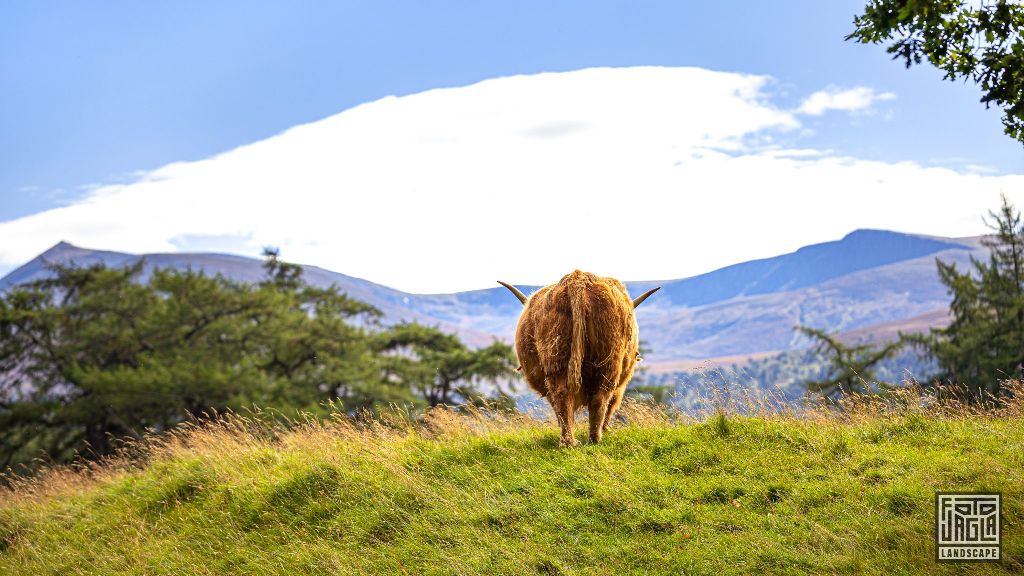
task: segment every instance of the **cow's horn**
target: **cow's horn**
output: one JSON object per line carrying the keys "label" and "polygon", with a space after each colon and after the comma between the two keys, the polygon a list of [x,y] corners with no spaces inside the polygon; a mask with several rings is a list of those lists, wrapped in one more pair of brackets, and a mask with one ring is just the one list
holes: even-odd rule
{"label": "cow's horn", "polygon": [[652,289],[639,296],[632,301],[634,309],[640,305],[646,299],[655,292],[660,290],[660,286]]}
{"label": "cow's horn", "polygon": [[498,283],[505,287],[509,290],[525,305],[527,301],[527,297],[519,290],[515,287],[507,283],[503,282],[499,280]]}

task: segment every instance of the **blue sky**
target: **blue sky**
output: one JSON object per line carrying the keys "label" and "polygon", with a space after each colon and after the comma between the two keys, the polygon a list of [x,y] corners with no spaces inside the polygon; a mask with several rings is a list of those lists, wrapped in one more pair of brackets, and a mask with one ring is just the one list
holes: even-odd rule
{"label": "blue sky", "polygon": [[[799,137],[789,136],[789,146],[824,150],[865,161],[904,162],[998,175],[1024,173],[1022,147],[1002,134],[998,109],[985,110],[975,86],[941,81],[941,75],[926,65],[906,70],[880,47],[844,42],[861,1],[713,2],[397,2],[376,0],[363,2],[45,2],[6,2],[0,29],[0,224],[83,200],[99,186],[131,182],[167,164],[203,159],[390,95],[409,95],[436,88],[464,86],[502,76],[579,70],[592,67],[681,66],[772,77],[766,87],[776,108],[796,108],[812,91],[864,87],[893,96],[860,113],[804,115]],[[184,231],[175,246],[203,249]]]}
{"label": "blue sky", "polygon": [[173,161],[198,159],[384,96],[409,94],[432,88],[459,86],[498,76],[601,66],[677,65],[772,75],[786,87],[869,85],[898,94],[890,121],[867,120],[852,128],[848,118],[820,122],[818,143],[858,156],[931,162],[960,157],[1005,171],[1022,171],[1024,163],[1021,147],[1001,135],[998,111],[983,109],[975,86],[939,81],[940,75],[928,67],[906,70],[877,47],[843,42],[860,2],[505,2],[399,2],[375,0],[362,2],[46,2],[7,2],[0,23],[0,186],[2,221],[73,199],[84,185],[117,181]]}

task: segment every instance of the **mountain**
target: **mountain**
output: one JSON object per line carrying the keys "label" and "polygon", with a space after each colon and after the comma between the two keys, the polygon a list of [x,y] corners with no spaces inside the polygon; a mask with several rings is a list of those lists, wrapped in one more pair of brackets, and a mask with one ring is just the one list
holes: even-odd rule
{"label": "mountain", "polygon": [[[880,230],[857,230],[837,241],[811,245],[785,255],[737,264],[694,277],[674,280],[627,282],[632,295],[659,284],[664,288],[637,310],[642,336],[652,350],[646,359],[653,364],[738,356],[797,349],[808,343],[792,329],[799,324],[854,334],[856,338],[870,338],[873,333],[892,334],[903,327],[923,328],[943,322],[949,298],[935,271],[935,258],[967,265],[970,257],[985,254],[977,238],[955,239],[920,236]],[[484,345],[496,337],[510,341],[522,305],[502,287],[449,294],[410,294],[365,280],[307,265],[303,267],[307,281],[318,286],[337,285],[343,292],[380,308],[388,321],[411,320],[440,326],[474,345]],[[179,253],[137,255],[84,249],[62,242],[0,280],[0,289],[48,275],[45,262],[125,266],[144,258],[146,275],[155,267],[191,268],[244,281],[256,281],[264,275],[261,260],[232,255]],[[527,295],[538,287],[520,286]]]}
{"label": "mountain", "polygon": [[[701,358],[733,355],[772,350],[786,350],[801,346],[806,340],[792,329],[797,325],[805,325],[837,332],[843,332],[876,324],[891,323],[948,307],[949,297],[936,272],[935,258],[955,262],[962,267],[968,264],[970,255],[980,256],[982,248],[949,242],[933,245],[934,251],[868,268],[863,268],[795,289],[786,289],[754,295],[741,295],[700,305],[680,307],[658,303],[646,310],[638,310],[638,318],[648,325],[648,333],[659,334],[662,348],[657,350],[659,358]],[[844,246],[845,239],[832,247],[831,259],[842,260],[852,247]],[[775,259],[781,268],[797,258],[798,252]],[[792,275],[793,283],[801,278]]]}
{"label": "mountain", "polygon": [[737,264],[695,277],[664,282],[661,296],[678,305],[695,307],[733,298],[791,291],[816,285],[853,273],[930,255],[941,251],[964,248],[961,244],[949,241],[879,230],[856,230],[840,240],[803,247],[791,254]]}
{"label": "mountain", "polygon": [[[265,274],[261,260],[235,255],[207,253],[159,253],[138,255],[81,248],[66,242],[60,242],[26,264],[14,270],[0,280],[0,292],[14,285],[46,277],[49,273],[46,263],[65,264],[72,263],[83,266],[101,263],[111,267],[122,267],[134,264],[143,259],[145,263],[141,278],[146,280],[154,268],[164,268],[201,270],[209,274],[220,274],[238,281],[253,282],[261,280]],[[423,298],[365,280],[330,271],[312,265],[303,265],[304,277],[310,284],[321,287],[335,285],[351,297],[370,303],[378,308],[392,321],[407,320],[438,325],[449,332],[456,332],[466,341],[475,345],[487,345],[495,336],[467,327],[459,326],[418,312],[409,298]]]}

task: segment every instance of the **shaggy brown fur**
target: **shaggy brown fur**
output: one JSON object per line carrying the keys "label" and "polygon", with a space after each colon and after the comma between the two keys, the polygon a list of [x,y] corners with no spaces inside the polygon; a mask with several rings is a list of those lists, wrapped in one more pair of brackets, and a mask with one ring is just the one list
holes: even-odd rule
{"label": "shaggy brown fur", "polygon": [[620,403],[639,357],[639,337],[633,308],[659,288],[654,289],[632,301],[623,284],[617,280],[577,270],[565,276],[556,284],[544,287],[528,298],[512,286],[501,282],[522,300],[525,307],[517,326],[515,348],[527,383],[551,404],[561,426],[561,446],[575,445],[573,426],[576,413],[584,406],[589,409],[590,441],[598,443]]}

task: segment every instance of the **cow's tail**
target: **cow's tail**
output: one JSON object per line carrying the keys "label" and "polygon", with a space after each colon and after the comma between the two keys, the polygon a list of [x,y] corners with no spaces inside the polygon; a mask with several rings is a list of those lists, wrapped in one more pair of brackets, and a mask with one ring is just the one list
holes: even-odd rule
{"label": "cow's tail", "polygon": [[567,388],[571,398],[577,398],[582,385],[582,365],[585,348],[586,314],[585,307],[586,301],[585,287],[581,278],[575,278],[569,284],[569,296],[572,321],[570,351],[567,374]]}

